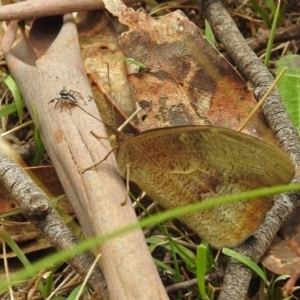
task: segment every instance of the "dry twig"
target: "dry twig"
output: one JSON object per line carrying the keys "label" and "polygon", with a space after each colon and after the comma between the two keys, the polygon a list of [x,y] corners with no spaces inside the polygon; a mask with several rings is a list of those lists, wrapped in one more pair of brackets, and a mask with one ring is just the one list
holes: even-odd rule
{"label": "dry twig", "polygon": [[[3,21],[31,19],[39,17],[56,15],[69,13],[74,12],[94,10],[99,9],[103,9],[104,5],[102,0],[84,0],[78,1],[68,0],[62,1],[58,0],[48,1],[30,0],[32,1],[25,1],[3,6],[0,7],[0,20]],[[126,4],[141,2],[137,0],[125,0]]]}
{"label": "dry twig", "polygon": [[[59,16],[36,19],[27,38],[25,37],[12,49],[16,32],[15,23],[10,24],[9,29],[2,44],[5,57],[11,72],[19,87],[27,107],[33,117],[34,105],[38,113],[38,124],[43,142],[84,231],[87,236],[93,236],[107,233],[136,221],[136,215],[129,200],[125,206],[119,205],[126,195],[126,189],[116,168],[113,156],[109,157],[106,162],[94,169],[82,174],[83,170],[101,160],[111,148],[107,140],[96,141],[89,132],[93,131],[105,137],[105,130],[103,124],[97,120],[100,116],[94,101],[87,101],[88,105],[77,103],[84,106],[84,111],[75,106],[70,108],[71,114],[65,109],[60,113],[55,107],[48,104],[51,99],[56,98],[63,87],[79,92],[86,101],[91,96],[91,89],[82,63],[76,27],[72,15]],[[101,248],[102,254],[100,264],[107,283],[110,299],[163,299],[167,297],[140,229],[130,233],[105,243]],[[33,78],[36,80],[28,82],[28,78]]]}
{"label": "dry twig", "polygon": [[[69,228],[50,204],[49,200],[45,193],[32,181],[26,172],[10,159],[4,155],[0,153],[0,166],[1,182],[14,198],[20,207],[22,212],[27,218],[42,234],[49,242],[54,247],[58,250],[66,250],[75,247],[79,242],[78,238]],[[94,259],[92,253],[86,252],[71,258],[69,262],[76,271],[84,277],[89,271],[90,266],[93,264]],[[107,298],[106,291],[106,284],[99,268],[95,268],[89,280],[90,285],[103,299]]]}
{"label": "dry twig", "polygon": [[[203,2],[209,21],[217,37],[223,44],[227,51],[238,67],[242,74],[253,83],[256,88],[255,92],[259,100],[261,98],[274,79],[267,68],[260,61],[247,44],[241,34],[221,3],[216,0],[208,0]],[[258,262],[264,253],[283,222],[293,210],[298,200],[297,194],[284,194],[276,197],[275,205],[267,215],[264,224],[255,235],[251,237],[243,244],[235,249],[237,251],[249,257],[254,261]],[[279,95],[278,90],[275,90],[268,98],[262,109],[281,146],[291,158],[297,167],[299,167],[300,157],[300,149],[299,136],[282,104]],[[220,299],[245,299],[247,291],[251,277],[251,272],[247,267],[230,258],[227,268],[224,280],[223,290],[220,295]],[[293,182],[300,182],[296,177]]]}

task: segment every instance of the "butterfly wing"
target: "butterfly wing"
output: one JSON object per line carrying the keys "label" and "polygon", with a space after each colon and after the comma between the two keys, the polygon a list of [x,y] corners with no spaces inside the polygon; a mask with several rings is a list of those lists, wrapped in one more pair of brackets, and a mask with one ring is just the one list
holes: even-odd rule
{"label": "butterfly wing", "polygon": [[[135,182],[156,202],[167,209],[182,206],[200,201],[208,201],[217,196],[234,194],[249,190],[288,183],[294,175],[294,168],[291,161],[282,150],[250,136],[225,128],[198,126],[164,128],[146,131],[121,143],[117,155],[117,161],[121,174],[125,174],[126,164],[130,165],[130,179]],[[231,204],[223,205],[189,214],[179,218],[213,246],[218,248],[224,246],[231,247],[240,243],[256,230],[263,221],[265,214],[272,205],[272,198],[259,198]]]}

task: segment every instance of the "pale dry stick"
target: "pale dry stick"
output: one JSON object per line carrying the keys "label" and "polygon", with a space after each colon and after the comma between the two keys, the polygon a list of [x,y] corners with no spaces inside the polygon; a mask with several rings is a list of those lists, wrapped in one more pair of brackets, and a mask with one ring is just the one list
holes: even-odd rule
{"label": "pale dry stick", "polygon": [[21,129],[30,125],[34,123],[33,120],[29,120],[31,121],[28,121],[16,127],[15,127],[12,129],[1,134],[0,136],[3,137],[7,135],[11,134]]}
{"label": "pale dry stick", "polygon": [[[146,195],[146,194],[145,192],[141,192],[141,193],[135,200],[133,204],[133,207],[136,208],[138,204]],[[139,218],[145,213],[143,212],[137,217]],[[154,202],[147,207],[149,208]]]}
{"label": "pale dry stick", "polygon": [[[9,269],[7,260],[6,249],[6,244],[3,239],[2,242],[3,257],[4,261],[5,273],[7,281],[9,281]],[[13,295],[13,291],[11,286],[9,286],[9,294],[11,299],[14,299]],[[1,230],[3,230],[3,226],[1,226]]]}
{"label": "pale dry stick", "polygon": [[[74,270],[70,270],[72,271],[64,278],[61,278],[64,276],[58,276],[54,282],[53,281],[53,286],[57,286],[56,287],[52,292],[46,299],[46,300],[50,300],[54,297],[57,292],[61,292],[64,288],[65,284],[66,286],[72,277],[72,279],[74,278],[78,275],[77,274]],[[67,272],[70,267],[69,265],[62,271],[65,273]]]}
{"label": "pale dry stick", "polygon": [[41,280],[44,270],[42,270],[42,272],[41,270],[36,278],[35,278],[33,287],[32,287],[28,293],[27,298],[27,300],[32,300],[34,296],[38,289],[38,286]]}
{"label": "pale dry stick", "polygon": [[278,75],[272,84],[266,92],[265,94],[257,104],[251,112],[246,119],[238,129],[237,131],[241,131],[247,124],[252,117],[261,107],[269,96],[273,91],[279,81],[285,72],[288,68],[286,67],[284,67]]}
{"label": "pale dry stick", "polygon": [[97,255],[95,259],[93,264],[91,265],[90,269],[81,285],[81,286],[75,299],[75,300],[79,300],[80,297],[85,285],[86,285],[87,282],[93,271],[97,264],[99,260],[102,255],[101,253]]}
{"label": "pale dry stick", "polygon": [[[46,16],[50,16],[64,14],[74,12],[94,10],[99,9],[103,9],[104,5],[103,1],[99,0],[80,0],[82,1],[64,0],[65,1],[58,0],[48,1],[32,0],[27,2],[27,1],[6,5],[0,7],[0,21],[4,21],[19,20],[29,19]],[[125,3],[131,4],[142,1],[138,0],[125,0]]]}
{"label": "pale dry stick", "polygon": [[[80,51],[75,24],[71,15],[64,15],[57,26],[62,23],[61,31],[55,37],[48,35],[49,27],[41,28],[38,21],[33,24],[30,34],[34,41],[48,41],[51,46],[45,53],[41,51],[45,48],[39,47],[41,43],[33,44],[43,54],[36,64],[26,64],[27,60],[22,61],[10,42],[15,40],[15,22],[11,23],[12,35],[3,41],[5,58],[18,85],[30,113],[34,115],[33,106],[37,106],[41,137],[62,182],[64,189],[68,196],[85,233],[88,237],[105,234],[135,221],[136,215],[131,205],[120,207],[120,197],[125,197],[126,191],[122,180],[116,169],[114,159],[110,158],[103,168],[82,175],[81,170],[99,160],[109,151],[110,145],[106,140],[99,146],[88,132],[93,131],[103,135],[105,131],[104,126],[91,117],[87,119],[85,114],[80,110],[74,109],[72,117],[65,113],[58,114],[56,110],[48,108],[47,103],[56,93],[52,88],[73,82],[71,88],[75,87],[85,97],[91,94],[90,86],[81,60]],[[104,254],[100,260],[103,273],[108,284],[107,291],[111,299],[168,299],[148,249],[141,228],[127,234],[106,242],[98,248]],[[98,117],[98,112],[94,102],[90,102],[87,110]],[[36,84],[28,85],[26,78],[36,78]],[[23,39],[21,39],[18,50],[23,50]],[[43,91],[43,97],[39,94],[42,85]]]}
{"label": "pale dry stick", "polygon": [[193,279],[187,280],[182,282],[176,283],[169,286],[166,286],[166,291],[169,293],[187,289],[197,286],[197,278],[195,278]]}
{"label": "pale dry stick", "polygon": [[121,132],[127,124],[131,122],[131,121],[139,112],[143,110],[142,107],[138,107],[134,113],[132,113],[132,115],[128,117],[126,121],[116,130],[119,132]]}

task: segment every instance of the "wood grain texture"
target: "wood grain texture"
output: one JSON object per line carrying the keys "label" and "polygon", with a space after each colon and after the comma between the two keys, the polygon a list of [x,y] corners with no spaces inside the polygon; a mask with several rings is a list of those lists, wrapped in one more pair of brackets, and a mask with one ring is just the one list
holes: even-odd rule
{"label": "wood grain texture", "polygon": [[[97,168],[82,174],[82,170],[94,164],[103,158],[108,153],[110,146],[107,140],[98,141],[89,133],[92,131],[100,135],[105,136],[103,124],[83,111],[77,106],[71,107],[71,115],[67,108],[60,113],[60,108],[55,108],[53,103],[48,104],[51,99],[56,98],[63,87],[77,91],[86,99],[92,95],[81,58],[76,27],[71,15],[42,19],[38,19],[30,33],[29,40],[23,39],[12,49],[9,40],[13,41],[14,37],[7,37],[4,47],[5,56],[12,74],[18,85],[32,117],[34,105],[37,110],[40,133],[48,153],[54,165],[66,193],[72,204],[83,229],[87,236],[101,235],[112,231],[135,221],[136,215],[129,200],[125,206],[119,205],[125,198],[126,192],[123,182],[115,166],[114,157],[110,155],[107,161]],[[111,299],[166,299],[167,297],[160,280],[141,231],[137,230],[129,234],[117,238],[106,243],[101,247],[102,255],[100,264],[107,282]],[[88,106],[78,100],[78,106],[100,119],[95,103],[87,100]]]}

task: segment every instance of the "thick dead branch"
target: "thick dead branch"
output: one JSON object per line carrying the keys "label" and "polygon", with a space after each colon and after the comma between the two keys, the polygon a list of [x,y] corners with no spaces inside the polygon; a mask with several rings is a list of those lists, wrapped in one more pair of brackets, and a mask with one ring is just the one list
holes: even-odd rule
{"label": "thick dead branch", "polygon": [[[246,43],[244,39],[234,23],[220,2],[215,0],[203,1],[207,16],[212,27],[217,37],[223,44],[227,51],[238,67],[241,73],[253,83],[256,88],[256,95],[260,99],[274,79],[266,67],[261,62]],[[274,206],[267,215],[265,223],[254,236],[250,238],[243,244],[235,249],[235,250],[248,256],[258,262],[266,250],[274,236],[283,222],[293,210],[298,200],[297,194],[278,195]],[[263,108],[264,113],[281,146],[291,158],[297,167],[299,165],[300,156],[299,149],[299,139],[298,134],[282,104],[279,95],[278,90],[275,90],[268,98]],[[245,299],[247,291],[251,277],[251,271],[243,265],[232,259],[228,265],[221,294],[219,299]],[[296,177],[293,182],[299,182]]]}
{"label": "thick dead branch", "polygon": [[[63,221],[56,211],[51,206],[48,198],[44,192],[35,184],[24,170],[10,159],[4,155],[0,153],[0,166],[1,182],[4,186],[11,194],[17,202],[24,214],[49,242],[54,247],[58,250],[64,250],[71,249],[79,243],[79,239],[69,228]],[[94,259],[92,254],[87,252],[79,254],[75,257],[71,258],[69,262],[76,271],[84,277],[89,271],[90,266],[93,264]],[[101,299],[107,299],[106,291],[106,284],[99,268],[95,268],[89,280],[90,285],[101,297]]]}
{"label": "thick dead branch", "polygon": [[[300,24],[298,23],[299,24],[294,24],[287,26],[278,28],[275,35],[274,40],[275,43],[278,43],[290,41],[294,39],[299,39],[300,37]],[[247,40],[248,45],[252,48],[253,51],[258,51],[266,46],[268,42],[270,35],[270,30],[264,30],[260,29],[255,36],[252,37],[248,39]]]}
{"label": "thick dead branch", "polygon": [[[55,15],[69,13],[74,12],[94,10],[99,9],[103,9],[104,5],[102,0],[83,0],[77,1],[71,0],[59,1],[61,0],[45,1],[34,0],[32,1],[24,1],[0,7],[0,21],[21,20],[25,19],[29,19],[38,17]],[[125,3],[129,4],[131,3],[142,2],[137,0],[125,0]]]}

